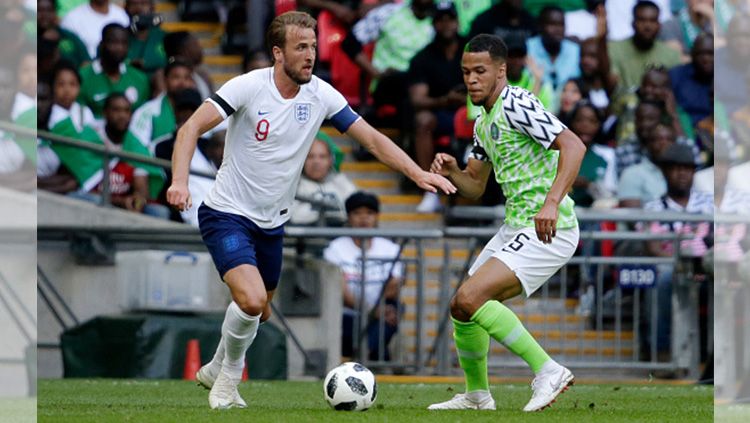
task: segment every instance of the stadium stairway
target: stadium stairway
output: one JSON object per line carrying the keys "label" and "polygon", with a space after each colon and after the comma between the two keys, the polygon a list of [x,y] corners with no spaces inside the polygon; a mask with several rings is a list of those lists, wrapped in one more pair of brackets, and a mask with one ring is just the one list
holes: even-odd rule
{"label": "stadium stairway", "polygon": [[[544,301],[515,299],[509,303],[530,331],[536,336],[549,352],[564,362],[568,359],[592,361],[606,359],[611,361],[632,356],[633,331],[623,330],[618,342],[615,331],[591,331],[585,318],[576,314],[577,299],[557,299]],[[381,201],[380,226],[384,228],[443,228],[443,219],[441,213],[419,214],[414,211],[422,195],[401,191],[401,174],[376,161],[359,162],[354,159],[355,142],[331,127],[324,127],[323,131],[330,135],[345,154],[341,169],[358,188],[377,194]],[[196,35],[204,49],[204,64],[216,88],[240,72],[242,59],[239,55],[221,55],[220,42],[224,31],[221,24],[208,22],[180,22],[174,2],[157,1],[157,11],[166,18],[162,26],[165,31],[188,31]],[[429,240],[424,243],[425,251],[424,323],[422,327],[422,357],[429,355],[441,320],[448,311],[439,308],[440,280],[444,265],[442,240]],[[407,274],[401,293],[401,299],[405,306],[398,335],[392,345],[394,356],[407,363],[414,362],[416,350],[416,311],[417,295],[416,266],[412,263],[407,266]],[[469,254],[465,240],[446,240],[453,245],[448,270],[451,276],[451,289],[455,288]],[[506,349],[493,341],[491,364],[499,364],[514,360]],[[404,258],[416,259],[416,250],[412,242],[403,252]],[[382,129],[392,140],[398,135],[393,130]],[[434,359],[426,365],[436,365]]]}

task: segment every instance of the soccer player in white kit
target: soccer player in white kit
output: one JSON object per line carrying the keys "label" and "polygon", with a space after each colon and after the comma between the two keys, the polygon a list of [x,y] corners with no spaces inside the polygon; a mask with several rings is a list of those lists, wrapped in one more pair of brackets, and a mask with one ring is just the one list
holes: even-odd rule
{"label": "soccer player in white kit", "polygon": [[350,108],[342,95],[327,83],[312,75],[316,52],[315,20],[305,12],[288,12],[275,18],[268,29],[267,41],[273,55],[274,65],[238,76],[230,80],[200,106],[178,132],[173,155],[173,181],[167,193],[167,202],[181,210],[192,207],[188,185],[189,166],[199,135],[228,118],[228,128],[223,162],[211,191],[199,209],[199,224],[202,236],[218,270],[230,290],[233,302],[228,306],[222,328],[222,337],[212,361],[202,367],[196,376],[200,384],[210,389],[209,402],[211,408],[247,407],[237,390],[241,377],[246,351],[256,335],[259,323],[270,317],[270,304],[281,270],[283,226],[288,219],[306,155],[324,119],[329,119],[338,130],[354,138],[387,165],[402,172],[421,188],[433,192],[439,189],[448,194],[455,193],[456,187],[442,176],[424,171],[388,138],[373,128]]}

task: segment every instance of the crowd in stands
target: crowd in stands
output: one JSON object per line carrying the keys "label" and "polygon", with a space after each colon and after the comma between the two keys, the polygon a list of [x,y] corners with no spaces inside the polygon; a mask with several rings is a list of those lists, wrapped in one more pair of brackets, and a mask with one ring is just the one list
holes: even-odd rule
{"label": "crowd in stands", "polygon": [[[626,207],[689,212],[714,212],[713,202],[701,200],[713,194],[713,172],[728,174],[732,204],[737,204],[738,181],[749,172],[738,166],[728,173],[728,165],[750,160],[750,107],[746,107],[750,77],[739,58],[750,57],[750,11],[743,0],[477,0],[473,1],[429,0],[297,0],[296,6],[318,17],[319,53],[316,74],[332,83],[369,120],[401,130],[399,140],[425,170],[437,151],[448,151],[465,163],[472,139],[471,126],[479,110],[467,100],[460,62],[464,43],[479,32],[500,35],[508,46],[507,75],[509,83],[529,90],[587,144],[587,152],[571,194],[580,208]],[[33,7],[20,0],[15,2],[21,18],[36,15],[39,61],[36,87],[29,76],[37,71],[37,58],[20,28],[16,59],[0,65],[0,88],[16,90],[15,103],[0,105],[4,119],[20,120],[37,99],[39,129],[128,152],[170,160],[177,128],[215,90],[203,61],[204,53],[198,38],[190,32],[164,32],[153,0],[38,0]],[[377,215],[380,206],[371,204],[338,169],[343,153],[322,131],[306,160],[291,223],[305,225],[353,225],[351,200]],[[103,184],[100,160],[95,154],[39,139],[37,163],[38,188],[99,202]],[[109,184],[113,206],[197,225],[195,213],[170,211],[164,207],[164,191],[169,182],[169,171],[134,161],[112,160]],[[261,30],[275,13],[272,0],[236,2],[245,7],[247,26],[241,73],[271,65]],[[222,163],[223,127],[202,137],[190,168],[214,174]],[[24,163],[24,149],[1,140],[0,174]],[[190,189],[196,205],[211,186],[210,178],[192,177]],[[436,194],[426,193],[415,211],[433,213],[444,207]],[[714,133],[726,137],[721,170],[714,160]],[[716,77],[728,82],[714,88],[714,50],[728,65],[716,69]],[[325,255],[332,262],[342,261],[333,247],[350,241],[338,240]],[[484,197],[485,206],[502,202],[501,194]],[[697,232],[701,230],[683,225],[666,229]],[[663,226],[643,225],[641,230],[664,230]],[[218,20],[227,23],[226,13],[220,11]],[[664,249],[647,249],[656,255]]]}

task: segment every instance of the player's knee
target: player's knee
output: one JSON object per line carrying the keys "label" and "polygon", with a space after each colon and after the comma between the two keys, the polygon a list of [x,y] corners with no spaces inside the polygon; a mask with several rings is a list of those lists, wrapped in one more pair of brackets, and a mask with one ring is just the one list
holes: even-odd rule
{"label": "player's knee", "polygon": [[452,317],[460,321],[469,321],[473,313],[472,311],[473,303],[469,295],[468,295],[463,291],[459,289],[459,290],[454,296],[451,300],[450,305],[451,313]]}
{"label": "player's knee", "polygon": [[266,307],[267,297],[265,293],[261,295],[244,295],[239,298],[235,299],[235,301],[242,311],[248,315],[255,316],[263,314]]}

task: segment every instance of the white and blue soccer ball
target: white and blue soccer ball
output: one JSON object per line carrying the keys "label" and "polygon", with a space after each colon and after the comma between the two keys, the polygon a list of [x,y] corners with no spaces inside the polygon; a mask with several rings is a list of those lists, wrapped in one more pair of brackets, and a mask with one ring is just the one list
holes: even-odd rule
{"label": "white and blue soccer ball", "polygon": [[327,375],[324,382],[324,395],[326,400],[335,410],[356,411],[364,411],[371,407],[375,401],[377,396],[377,385],[374,375],[371,371],[361,364],[353,362],[346,362],[331,370]]}

